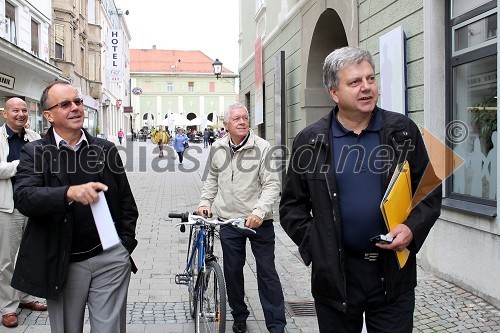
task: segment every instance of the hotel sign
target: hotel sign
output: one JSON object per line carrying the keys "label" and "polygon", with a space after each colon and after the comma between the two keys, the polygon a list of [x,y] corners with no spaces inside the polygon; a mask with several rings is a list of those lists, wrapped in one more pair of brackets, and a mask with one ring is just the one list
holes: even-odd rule
{"label": "hotel sign", "polygon": [[107,66],[107,76],[109,82],[118,83],[122,83],[124,75],[123,64],[123,30],[114,29],[109,32],[107,43],[108,45]]}
{"label": "hotel sign", "polygon": [[3,87],[10,89],[14,89],[14,86],[15,78],[2,73],[0,73],[0,86]]}

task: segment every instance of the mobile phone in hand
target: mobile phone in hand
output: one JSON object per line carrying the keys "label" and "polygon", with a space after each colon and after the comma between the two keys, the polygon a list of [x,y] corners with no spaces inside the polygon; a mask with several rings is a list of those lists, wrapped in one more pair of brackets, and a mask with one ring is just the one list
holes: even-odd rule
{"label": "mobile phone in hand", "polygon": [[378,235],[371,238],[370,239],[371,242],[373,243],[388,244],[392,243],[393,239],[392,237],[384,235]]}

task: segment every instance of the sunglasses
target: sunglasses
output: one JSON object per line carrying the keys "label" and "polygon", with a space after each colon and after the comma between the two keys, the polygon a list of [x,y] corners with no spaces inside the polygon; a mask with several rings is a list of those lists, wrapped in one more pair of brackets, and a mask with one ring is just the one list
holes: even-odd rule
{"label": "sunglasses", "polygon": [[65,109],[71,106],[71,103],[74,103],[77,107],[83,104],[83,99],[78,97],[72,100],[67,100],[56,104],[51,107],[50,107],[45,110],[50,110],[56,107],[59,107]]}

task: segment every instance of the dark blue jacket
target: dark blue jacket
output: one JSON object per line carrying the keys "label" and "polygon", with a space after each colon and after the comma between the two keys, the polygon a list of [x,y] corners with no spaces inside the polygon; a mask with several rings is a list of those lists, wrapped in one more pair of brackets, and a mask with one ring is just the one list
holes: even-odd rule
{"label": "dark blue jacket", "polygon": [[[63,289],[66,281],[70,255],[73,221],[72,206],[68,204],[66,197],[69,181],[67,173],[60,160],[60,150],[56,147],[52,127],[42,139],[25,144],[21,152],[20,162],[18,166],[14,191],[15,206],[21,213],[29,218],[21,243],[12,282],[14,288],[35,296],[43,298],[55,299]],[[118,151],[113,143],[102,139],[93,137],[85,132],[90,149],[89,156],[95,156],[95,166],[98,170],[100,181],[108,186],[105,196],[118,234],[124,246],[131,254],[137,244],[135,233],[138,211]],[[136,269],[132,262],[133,270]]]}
{"label": "dark blue jacket", "polygon": [[[344,266],[345,259],[342,236],[342,223],[339,208],[339,197],[343,194],[337,192],[336,179],[332,155],[332,137],[331,126],[334,109],[328,115],[303,129],[296,137],[293,143],[292,151],[279,209],[281,225],[294,242],[299,246],[299,251],[306,265],[312,264],[312,295],[318,301],[329,304],[342,311],[346,311],[346,280]],[[416,256],[431,228],[439,216],[441,207],[441,185],[431,168],[432,173],[437,187],[413,209],[405,223],[413,233],[413,239],[408,248],[411,253],[406,265],[400,270],[393,251],[382,251],[380,260],[384,274],[384,285],[387,298],[392,299],[416,286]],[[383,176],[382,186],[385,191],[396,165],[404,159],[402,151],[406,151],[410,167],[413,191],[415,191],[426,168],[430,166],[427,152],[420,132],[415,123],[405,116],[394,112],[390,112],[379,108],[382,118],[383,128],[380,132],[380,143],[392,148],[395,153],[390,160],[390,166]],[[405,144],[415,149],[402,149]],[[359,191],[368,191],[371,189],[360,188]]]}

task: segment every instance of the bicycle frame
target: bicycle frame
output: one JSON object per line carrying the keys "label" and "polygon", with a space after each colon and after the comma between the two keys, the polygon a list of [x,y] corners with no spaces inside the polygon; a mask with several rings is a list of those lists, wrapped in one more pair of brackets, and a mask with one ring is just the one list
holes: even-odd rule
{"label": "bicycle frame", "polygon": [[196,233],[196,239],[194,239],[193,243],[188,245],[190,252],[188,252],[189,260],[187,260],[187,264],[185,270],[186,273],[189,273],[189,269],[191,266],[193,261],[196,254],[198,254],[197,260],[198,258],[197,266],[198,272],[202,271],[204,267],[205,262],[206,248],[206,234],[207,232],[206,227],[196,226],[191,229],[191,236]]}

